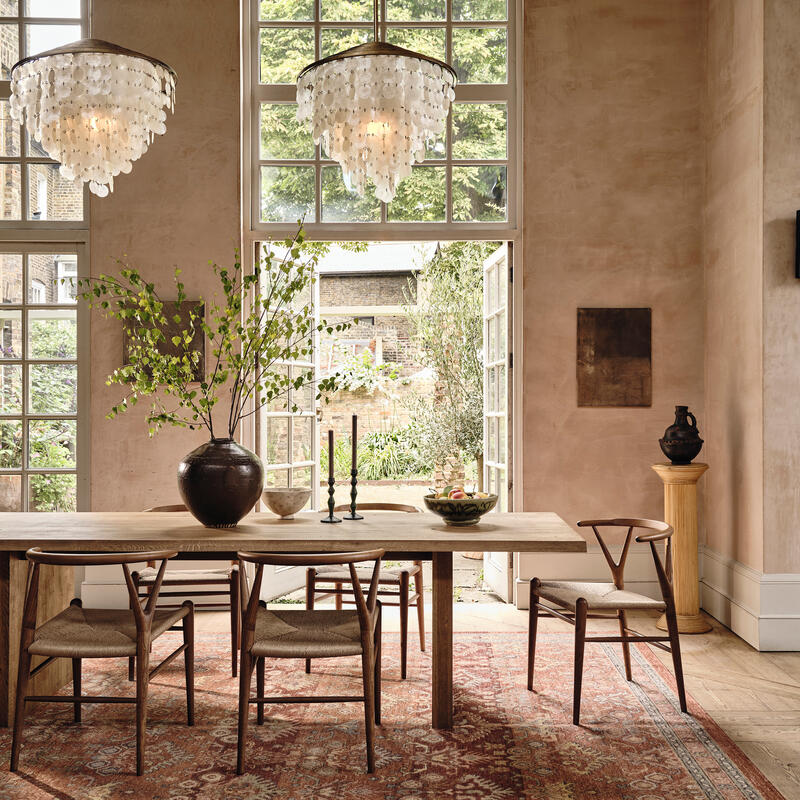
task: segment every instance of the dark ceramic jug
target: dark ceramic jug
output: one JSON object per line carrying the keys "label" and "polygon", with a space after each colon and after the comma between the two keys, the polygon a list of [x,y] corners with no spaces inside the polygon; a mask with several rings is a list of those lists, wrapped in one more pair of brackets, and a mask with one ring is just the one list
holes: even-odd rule
{"label": "dark ceramic jug", "polygon": [[178,469],[178,484],[180,493],[189,511],[206,527],[219,528],[235,526],[241,518],[251,511],[260,496],[263,486],[264,472],[261,460],[253,453],[231,439],[213,439],[190,452],[180,463]]}
{"label": "dark ceramic jug", "polygon": [[673,465],[682,465],[689,464],[699,453],[703,444],[703,440],[699,435],[696,419],[692,413],[688,411],[688,406],[675,406],[675,422],[666,429],[663,437],[659,441],[662,451],[671,461]]}

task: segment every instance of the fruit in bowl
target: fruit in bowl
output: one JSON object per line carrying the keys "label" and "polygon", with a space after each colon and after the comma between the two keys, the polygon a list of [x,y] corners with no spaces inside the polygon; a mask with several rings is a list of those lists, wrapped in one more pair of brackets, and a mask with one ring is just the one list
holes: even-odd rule
{"label": "fruit in bowl", "polygon": [[430,494],[423,497],[426,506],[429,510],[443,518],[446,524],[454,526],[468,526],[477,524],[482,516],[494,508],[498,500],[498,495],[475,491],[468,491],[462,486],[449,485],[440,490],[431,489]]}

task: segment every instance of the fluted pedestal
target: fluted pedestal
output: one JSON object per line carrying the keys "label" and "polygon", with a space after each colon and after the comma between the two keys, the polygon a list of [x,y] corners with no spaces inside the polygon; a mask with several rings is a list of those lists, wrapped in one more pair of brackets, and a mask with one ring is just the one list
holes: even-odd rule
{"label": "fluted pedestal", "polygon": [[[651,466],[664,483],[664,520],[675,529],[672,539],[673,569],[673,587],[679,633],[705,633],[712,629],[700,612],[698,561],[697,494],[697,481],[708,468],[706,463],[694,463],[686,465],[673,465],[665,462]],[[668,630],[663,614],[656,624],[660,630]]]}

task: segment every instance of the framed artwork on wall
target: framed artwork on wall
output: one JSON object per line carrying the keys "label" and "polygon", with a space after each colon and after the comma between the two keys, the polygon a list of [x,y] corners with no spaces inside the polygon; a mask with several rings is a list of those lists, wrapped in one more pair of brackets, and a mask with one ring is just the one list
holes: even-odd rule
{"label": "framed artwork on wall", "polygon": [[577,308],[577,361],[576,366],[578,407],[648,407],[652,405],[651,349],[651,308]]}

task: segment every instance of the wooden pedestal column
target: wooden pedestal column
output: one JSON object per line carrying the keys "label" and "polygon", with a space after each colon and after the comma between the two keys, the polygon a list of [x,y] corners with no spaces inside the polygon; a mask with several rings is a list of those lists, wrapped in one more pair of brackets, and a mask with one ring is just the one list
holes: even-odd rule
{"label": "wooden pedestal column", "polygon": [[[664,520],[675,529],[672,539],[673,570],[673,588],[679,633],[704,633],[711,630],[711,626],[700,613],[699,594],[697,504],[697,481],[708,468],[706,463],[694,463],[686,465],[674,465],[660,462],[651,467],[664,482]],[[663,614],[656,624],[659,629],[668,630]]]}

